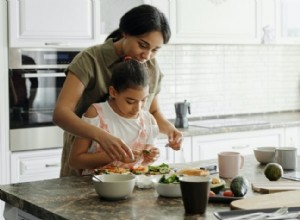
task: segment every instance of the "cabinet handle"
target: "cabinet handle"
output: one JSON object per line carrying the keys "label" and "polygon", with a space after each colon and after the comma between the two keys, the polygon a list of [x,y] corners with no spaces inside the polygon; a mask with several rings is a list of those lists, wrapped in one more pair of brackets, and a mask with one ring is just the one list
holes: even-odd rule
{"label": "cabinet handle", "polygon": [[60,163],[56,163],[54,164],[45,164],[45,166],[46,168],[51,167],[60,167]]}
{"label": "cabinet handle", "polygon": [[70,46],[70,43],[66,43],[54,42],[45,42],[45,45],[48,46]]}
{"label": "cabinet handle", "polygon": [[245,149],[251,147],[249,145],[246,145],[242,146],[233,146],[232,149]]}

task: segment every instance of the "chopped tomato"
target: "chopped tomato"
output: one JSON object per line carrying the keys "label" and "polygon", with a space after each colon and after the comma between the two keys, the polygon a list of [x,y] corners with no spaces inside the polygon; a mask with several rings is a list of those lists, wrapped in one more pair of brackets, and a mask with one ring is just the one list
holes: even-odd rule
{"label": "chopped tomato", "polygon": [[231,197],[235,196],[234,195],[231,190],[226,190],[223,192],[223,196]]}

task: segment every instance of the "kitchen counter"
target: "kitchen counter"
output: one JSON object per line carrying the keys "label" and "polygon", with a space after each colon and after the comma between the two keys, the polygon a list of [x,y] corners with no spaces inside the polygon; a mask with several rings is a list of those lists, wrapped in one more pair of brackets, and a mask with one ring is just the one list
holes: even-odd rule
{"label": "kitchen counter", "polygon": [[[213,117],[199,118],[189,118],[189,122],[190,126],[185,129],[179,129],[183,132],[184,136],[190,136],[207,135],[224,133],[237,132],[251,131],[260,130],[280,128],[300,126],[300,111],[288,111],[286,112],[267,113],[261,114],[246,114],[238,115]],[[194,121],[204,120],[202,121],[209,120],[215,120],[218,119],[221,121],[225,119],[241,119],[241,121],[247,121],[247,123],[238,125],[239,126],[229,124],[223,126],[201,127],[192,125]],[[252,121],[254,123],[248,123]]]}
{"label": "kitchen counter", "polygon": [[[201,219],[216,219],[212,213],[216,211],[226,211],[230,210],[229,204],[217,203],[209,203],[207,211],[205,215],[185,216],[183,204],[181,198],[167,198],[159,197],[154,189],[141,189],[135,188],[133,195],[126,200],[114,201],[106,201],[99,198],[95,191],[90,177],[67,177],[42,181],[4,185],[0,186],[0,199],[18,208],[42,219],[53,219],[57,220],[70,219],[141,219]],[[241,175],[245,176],[250,182],[266,179],[263,175],[263,166],[257,163],[253,156],[246,156],[244,168],[241,171]],[[197,167],[214,163],[217,161],[209,160],[190,164]],[[247,198],[257,194],[250,189],[246,196]]]}

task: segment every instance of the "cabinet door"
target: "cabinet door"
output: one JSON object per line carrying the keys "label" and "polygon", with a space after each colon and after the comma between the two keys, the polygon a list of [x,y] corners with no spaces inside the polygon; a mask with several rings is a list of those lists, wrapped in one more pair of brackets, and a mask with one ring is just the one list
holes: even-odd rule
{"label": "cabinet door", "polygon": [[260,0],[187,0],[175,0],[170,2],[170,17],[171,26],[173,33],[172,42],[179,43],[256,43],[260,43],[260,16],[261,4]]}
{"label": "cabinet door", "polygon": [[224,151],[234,151],[239,152],[244,155],[253,154],[253,148],[261,146],[272,146],[277,147],[281,146],[284,142],[284,133],[283,129],[271,129],[269,130],[264,130],[248,132],[243,132],[231,133],[215,135],[199,136],[193,137],[192,141],[193,153],[192,161],[211,159],[216,159],[219,152]]}
{"label": "cabinet door", "polygon": [[276,0],[276,25],[277,23],[276,30],[276,43],[287,44],[300,44],[300,12],[299,14],[300,8],[300,1],[298,0]]}
{"label": "cabinet door", "polygon": [[61,156],[62,149],[56,149],[54,150],[46,150],[34,151],[22,152],[12,153],[11,158],[11,183],[23,182],[34,181],[46,179],[57,178],[59,177]]}
{"label": "cabinet door", "polygon": [[8,0],[9,18],[9,43],[11,47],[63,47],[67,46],[80,47],[85,47],[94,44],[99,43],[100,28],[99,9],[99,0]]}
{"label": "cabinet door", "polygon": [[169,147],[166,147],[167,142],[168,144],[168,140],[167,138],[159,139],[157,140],[156,145],[159,148],[160,152],[160,158],[155,162],[156,164],[163,163],[170,163],[168,164],[176,163],[180,163],[191,162],[192,160],[192,151],[191,137],[184,137],[181,150],[177,151],[176,151]]}

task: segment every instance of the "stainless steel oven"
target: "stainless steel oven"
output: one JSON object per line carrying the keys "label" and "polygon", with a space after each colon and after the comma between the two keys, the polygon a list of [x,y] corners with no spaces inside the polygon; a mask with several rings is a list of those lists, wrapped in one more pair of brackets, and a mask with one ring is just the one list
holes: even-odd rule
{"label": "stainless steel oven", "polygon": [[62,147],[62,137],[63,131],[52,123],[52,117],[53,110],[59,93],[63,85],[65,79],[65,75],[64,71],[67,66],[80,51],[76,49],[56,49],[16,48],[9,48],[9,90],[10,104],[9,108],[10,112],[10,147],[11,151],[16,151],[38,149]]}

